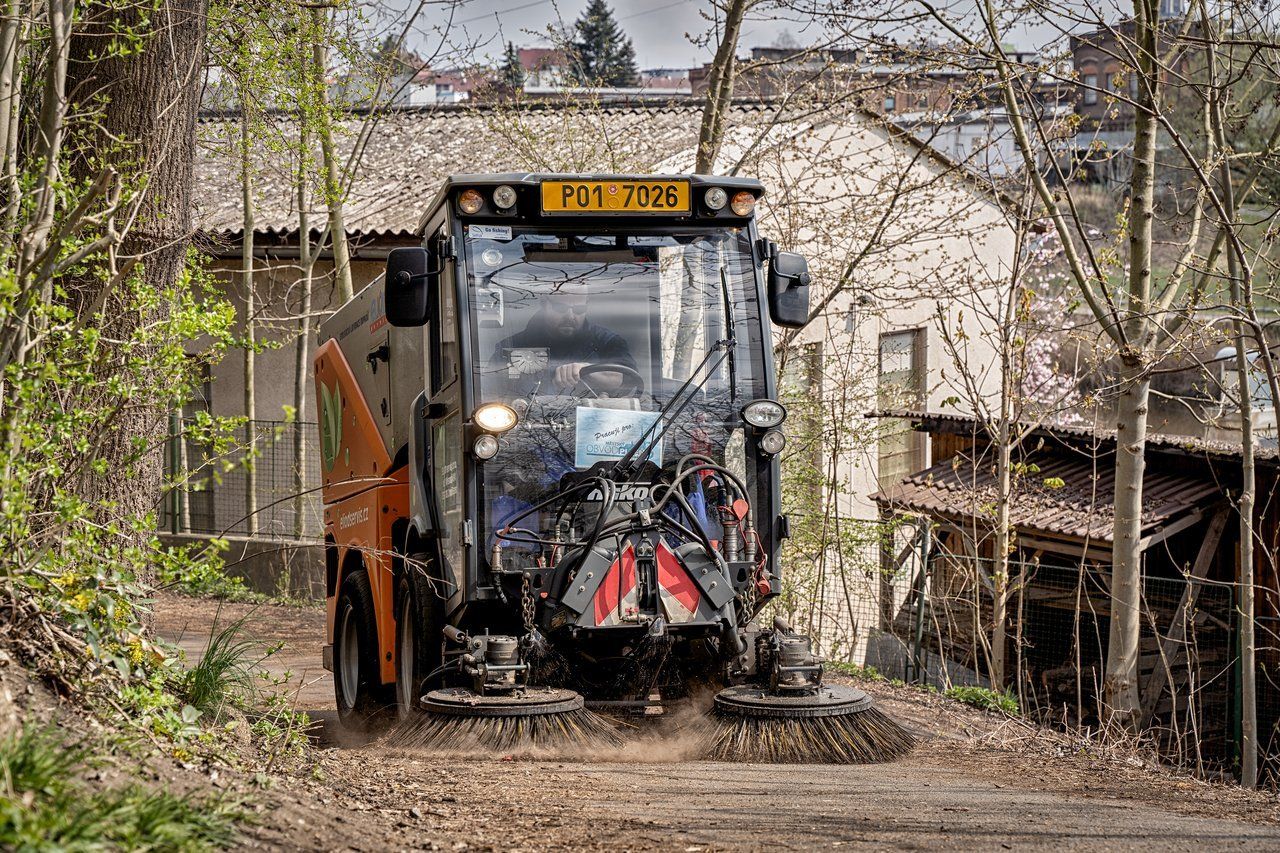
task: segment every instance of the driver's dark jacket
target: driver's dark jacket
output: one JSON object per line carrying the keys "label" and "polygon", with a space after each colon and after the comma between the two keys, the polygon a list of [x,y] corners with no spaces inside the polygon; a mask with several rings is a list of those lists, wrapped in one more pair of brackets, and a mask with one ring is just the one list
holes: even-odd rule
{"label": "driver's dark jacket", "polygon": [[636,370],[637,365],[625,339],[611,330],[586,320],[583,325],[572,337],[566,338],[555,335],[545,329],[540,317],[534,317],[525,329],[500,341],[495,350],[493,361],[495,365],[506,366],[511,349],[546,348],[548,356],[548,372],[553,373],[556,368],[566,363],[579,362],[620,364]]}

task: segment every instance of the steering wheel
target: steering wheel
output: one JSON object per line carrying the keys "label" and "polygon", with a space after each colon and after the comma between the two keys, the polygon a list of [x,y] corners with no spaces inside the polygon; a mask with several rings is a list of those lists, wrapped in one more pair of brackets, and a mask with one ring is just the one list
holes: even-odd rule
{"label": "steering wheel", "polygon": [[[644,390],[644,381],[642,376],[634,369],[626,365],[611,363],[594,363],[584,366],[579,372],[579,384],[591,392],[592,396],[597,398],[605,394],[620,396],[638,396]],[[613,373],[620,374],[623,380],[621,385],[615,389],[602,389],[595,386],[589,381],[589,377],[600,373]]]}

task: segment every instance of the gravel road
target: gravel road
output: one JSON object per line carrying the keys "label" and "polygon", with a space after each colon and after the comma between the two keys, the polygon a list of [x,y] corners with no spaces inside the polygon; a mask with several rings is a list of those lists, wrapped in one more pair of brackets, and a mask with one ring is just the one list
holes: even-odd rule
{"label": "gravel road", "polygon": [[[730,849],[1013,849],[1077,847],[1110,850],[1280,849],[1280,807],[1274,795],[1245,792],[1145,766],[1134,757],[1087,750],[1057,733],[1036,731],[915,689],[870,685],[881,707],[920,735],[923,743],[905,761],[878,766],[791,766],[724,764],[678,758],[690,744],[649,734],[618,757],[443,756],[395,748],[394,741],[359,743],[333,737],[332,686],[318,664],[323,625],[323,610],[233,604],[222,607],[219,620],[244,618],[247,634],[284,647],[267,661],[273,672],[290,671],[295,702],[325,722],[324,743],[312,772],[284,778],[269,790],[244,844],[251,849],[367,850],[434,849],[642,849],[691,850]],[[211,627],[217,603],[164,595],[156,605],[159,632],[198,656]]]}

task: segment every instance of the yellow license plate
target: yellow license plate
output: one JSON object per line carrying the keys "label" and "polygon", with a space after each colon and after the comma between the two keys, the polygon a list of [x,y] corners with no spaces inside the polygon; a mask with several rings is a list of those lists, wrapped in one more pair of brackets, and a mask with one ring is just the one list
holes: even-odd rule
{"label": "yellow license plate", "polygon": [[546,181],[541,185],[543,213],[549,214],[602,213],[607,214],[688,214],[691,209],[691,191],[688,181],[587,180],[583,181]]}

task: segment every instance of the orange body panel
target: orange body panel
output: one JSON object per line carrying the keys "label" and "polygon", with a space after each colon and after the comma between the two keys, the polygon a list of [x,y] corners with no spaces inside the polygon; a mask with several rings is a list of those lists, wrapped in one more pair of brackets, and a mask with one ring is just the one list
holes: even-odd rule
{"label": "orange body panel", "polygon": [[320,427],[323,486],[323,499],[326,504],[334,503],[378,484],[389,472],[391,461],[375,420],[345,357],[335,341],[330,339],[319,347],[314,360],[318,418]]}
{"label": "orange body panel", "polygon": [[[336,544],[339,575],[335,591],[341,587],[349,553],[357,550],[368,577],[373,595],[381,677],[383,684],[395,682],[395,641],[392,524],[410,514],[407,466],[391,473],[392,462],[370,409],[344,355],[333,339],[319,346],[314,360],[318,419],[320,423],[325,533],[327,539]],[[333,644],[337,595],[327,599],[326,642]]]}
{"label": "orange body panel", "polygon": [[[326,534],[337,544],[340,572],[352,550],[358,551],[368,576],[373,594],[382,683],[392,683],[395,678],[394,650],[395,646],[393,555],[392,526],[395,521],[409,515],[409,492],[406,467],[393,474],[396,483],[378,486],[325,507],[324,518]],[[336,595],[327,599],[326,641],[332,644],[336,612]],[[340,588],[343,579],[340,574],[337,587]]]}

